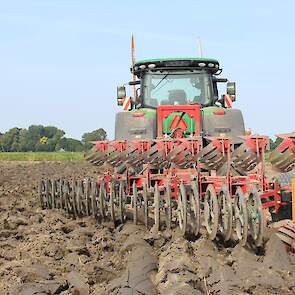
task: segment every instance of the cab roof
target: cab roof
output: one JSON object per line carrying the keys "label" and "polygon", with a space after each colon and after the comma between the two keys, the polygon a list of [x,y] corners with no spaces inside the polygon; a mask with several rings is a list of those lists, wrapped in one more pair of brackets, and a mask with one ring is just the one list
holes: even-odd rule
{"label": "cab roof", "polygon": [[181,58],[169,58],[147,59],[139,61],[136,61],[134,67],[131,68],[131,70],[134,74],[139,75],[143,72],[149,70],[165,69],[169,70],[170,69],[174,70],[181,69],[205,69],[215,74],[219,69],[219,63],[216,59],[210,58],[183,57]]}

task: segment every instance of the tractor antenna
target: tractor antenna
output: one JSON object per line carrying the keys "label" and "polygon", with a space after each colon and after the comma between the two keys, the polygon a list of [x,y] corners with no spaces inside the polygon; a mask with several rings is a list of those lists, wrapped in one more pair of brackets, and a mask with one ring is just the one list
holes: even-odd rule
{"label": "tractor antenna", "polygon": [[[134,33],[132,33],[131,47],[132,55],[132,76],[133,74],[132,78],[134,82],[136,79],[134,72],[135,60],[135,48],[134,37]],[[136,89],[134,84],[133,88],[134,100],[136,97]]]}
{"label": "tractor antenna", "polygon": [[202,59],[203,55],[203,51],[201,39],[202,38],[198,37],[198,49],[199,57],[201,57]]}

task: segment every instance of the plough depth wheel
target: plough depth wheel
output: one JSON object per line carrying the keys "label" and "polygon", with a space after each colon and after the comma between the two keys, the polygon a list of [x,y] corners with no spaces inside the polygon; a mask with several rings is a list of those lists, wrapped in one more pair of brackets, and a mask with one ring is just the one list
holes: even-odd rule
{"label": "plough depth wheel", "polygon": [[243,247],[246,244],[248,235],[248,212],[247,208],[246,197],[241,188],[242,187],[238,187],[236,191],[234,205],[234,216],[235,230],[237,237],[240,242],[240,243]]}
{"label": "plough depth wheel", "polygon": [[232,234],[233,214],[232,204],[232,200],[229,192],[227,187],[224,184],[224,187],[223,185],[219,194],[220,217],[220,231],[225,241],[227,241],[231,238]]}
{"label": "plough depth wheel", "polygon": [[262,246],[263,242],[263,238],[265,229],[265,219],[261,201],[260,195],[256,187],[253,187],[249,194],[248,205],[249,223],[250,233],[255,244],[258,247]]}
{"label": "plough depth wheel", "polygon": [[205,226],[207,230],[208,236],[210,240],[215,240],[218,229],[219,221],[219,208],[217,196],[214,186],[211,184],[209,184],[206,191],[205,195],[204,204],[204,212]]}
{"label": "plough depth wheel", "polygon": [[180,189],[178,198],[177,202],[178,206],[177,211],[178,209],[178,220],[180,229],[183,235],[185,235],[187,232],[187,195],[186,191],[185,186],[182,182],[180,185]]}

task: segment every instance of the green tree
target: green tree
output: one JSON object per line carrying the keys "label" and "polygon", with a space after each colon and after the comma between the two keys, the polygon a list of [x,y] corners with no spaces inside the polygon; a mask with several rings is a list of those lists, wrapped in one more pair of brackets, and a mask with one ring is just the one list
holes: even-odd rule
{"label": "green tree", "polygon": [[76,152],[80,152],[83,151],[84,148],[82,142],[78,140],[71,138],[61,138],[61,139],[57,145],[57,150],[61,150],[62,149],[66,151]]}
{"label": "green tree", "polygon": [[0,150],[3,151],[9,152],[12,151],[20,151],[19,137],[21,129],[16,127],[11,129],[0,137]]}
{"label": "green tree", "polygon": [[94,144],[90,142],[92,142],[106,140],[107,136],[107,135],[106,131],[102,128],[100,128],[98,129],[88,133],[84,133],[82,137],[82,141],[84,145],[84,149],[86,150],[90,149],[93,145]]}

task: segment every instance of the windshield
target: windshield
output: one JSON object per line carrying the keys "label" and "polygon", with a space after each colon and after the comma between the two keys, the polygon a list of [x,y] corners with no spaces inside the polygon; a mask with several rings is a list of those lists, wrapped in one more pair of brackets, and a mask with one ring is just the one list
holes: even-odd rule
{"label": "windshield", "polygon": [[186,105],[192,103],[197,103],[203,105],[211,104],[213,97],[212,80],[210,75],[207,72],[200,72],[178,73],[169,72],[163,73],[146,73],[146,74],[143,80],[143,93],[144,105],[152,107],[156,107],[160,105]]}

